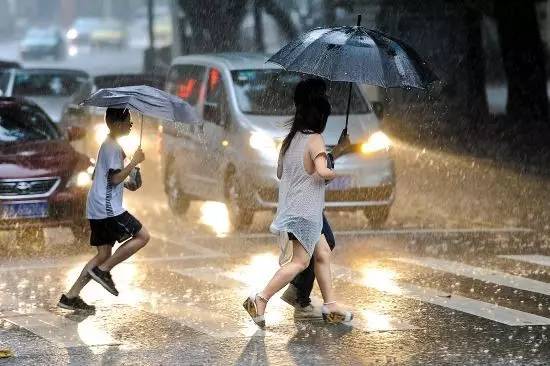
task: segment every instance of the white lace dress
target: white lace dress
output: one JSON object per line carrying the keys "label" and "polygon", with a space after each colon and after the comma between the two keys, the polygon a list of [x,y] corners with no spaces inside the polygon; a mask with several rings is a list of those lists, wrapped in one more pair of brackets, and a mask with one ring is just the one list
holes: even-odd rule
{"label": "white lace dress", "polygon": [[[307,252],[311,256],[320,238],[323,224],[322,215],[325,203],[325,181],[316,173],[311,175],[306,172],[304,165],[304,153],[310,135],[298,132],[294,137],[288,149],[283,157],[283,169],[279,189],[278,204],[276,216],[270,227],[271,232],[282,236],[280,244],[283,254],[289,245],[287,233],[291,233],[296,237]],[[288,254],[285,259],[280,259],[281,263],[289,260]]]}

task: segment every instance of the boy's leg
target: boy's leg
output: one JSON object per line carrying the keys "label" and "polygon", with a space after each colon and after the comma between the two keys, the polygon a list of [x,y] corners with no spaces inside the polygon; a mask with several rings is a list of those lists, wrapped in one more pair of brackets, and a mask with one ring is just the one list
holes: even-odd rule
{"label": "boy's leg", "polygon": [[103,245],[101,246],[97,246],[98,253],[86,264],[80,275],[75,282],[71,288],[65,295],[69,298],[73,298],[77,297],[85,286],[91,279],[91,277],[88,272],[88,269],[94,268],[96,266],[100,265],[108,259],[111,255],[112,245]]}
{"label": "boy's leg", "polygon": [[[310,264],[306,270],[302,272],[291,282],[295,287],[297,291],[297,301],[303,308],[311,303],[310,295],[312,290],[315,279],[315,274],[314,269],[315,261],[311,260]],[[332,251],[335,246],[335,238],[333,232],[327,219],[323,212],[323,227],[322,231],[329,246]]]}
{"label": "boy's leg", "polygon": [[123,261],[130,257],[147,244],[150,239],[150,236],[147,230],[143,226],[140,231],[132,238],[121,245],[108,259],[98,266],[101,271],[108,272],[114,267]]}

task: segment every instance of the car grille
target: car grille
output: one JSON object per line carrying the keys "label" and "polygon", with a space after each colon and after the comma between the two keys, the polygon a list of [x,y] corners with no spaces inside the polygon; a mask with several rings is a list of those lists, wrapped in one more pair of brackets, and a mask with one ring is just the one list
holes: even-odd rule
{"label": "car grille", "polygon": [[0,181],[0,198],[10,198],[32,196],[43,196],[49,194],[50,192],[59,181],[59,178],[50,178],[46,179],[13,180],[5,181]]}
{"label": "car grille", "polygon": [[[326,190],[325,197],[326,202],[353,201],[386,201],[390,199],[393,191],[393,186],[380,186],[382,187],[360,188],[355,188],[346,190],[332,191]],[[277,202],[278,198],[278,189],[262,188],[258,192],[262,200],[266,202]]]}

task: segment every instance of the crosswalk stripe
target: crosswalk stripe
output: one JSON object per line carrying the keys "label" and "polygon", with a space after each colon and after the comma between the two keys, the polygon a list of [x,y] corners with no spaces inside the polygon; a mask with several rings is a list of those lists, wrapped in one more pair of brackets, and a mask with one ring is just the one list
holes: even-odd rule
{"label": "crosswalk stripe", "polygon": [[452,294],[443,294],[437,290],[404,283],[393,283],[381,285],[368,281],[364,281],[362,274],[345,267],[339,266],[334,266],[334,274],[343,278],[360,286],[372,288],[382,292],[397,296],[402,296],[408,298],[449,308],[511,326],[544,325],[550,324],[550,319],[497,305],[484,302]]}
{"label": "crosswalk stripe", "polygon": [[35,307],[25,301],[21,301],[15,296],[0,290],[0,318],[29,331],[52,343],[62,347],[83,347],[113,345],[120,345],[121,343],[112,338],[109,334],[100,329],[87,319],[81,323],[43,309]]}
{"label": "crosswalk stripe", "polygon": [[528,263],[550,267],[550,256],[540,255],[500,255],[497,257],[508,259],[520,261]]}
{"label": "crosswalk stripe", "polygon": [[434,270],[441,271],[492,283],[499,285],[546,295],[550,295],[550,284],[543,282],[519,276],[512,275],[507,273],[491,269],[477,267],[457,262],[434,258],[426,257],[416,257],[412,258],[400,257],[398,258],[390,258],[391,260],[400,262],[429,268]]}
{"label": "crosswalk stripe", "polygon": [[[385,236],[402,235],[419,235],[442,234],[484,234],[529,233],[533,231],[532,229],[519,227],[513,227],[491,228],[479,227],[481,228],[444,228],[440,229],[436,228],[431,229],[421,228],[401,228],[381,230],[368,229],[360,230],[338,230],[333,233],[340,236],[361,235]],[[232,233],[220,238],[215,236],[215,234],[191,235],[187,237],[192,240],[209,239],[260,239],[271,238],[276,240],[276,237],[270,233],[261,232],[257,233]]]}
{"label": "crosswalk stripe", "polygon": [[[418,329],[418,328],[404,321],[399,321],[388,315],[384,314],[368,309],[362,309],[349,325],[360,330],[369,332],[376,331],[390,331]],[[177,270],[172,271],[182,275],[213,284],[220,287],[242,289],[248,289],[249,285],[237,276],[232,275],[219,268],[207,267],[197,268]],[[321,304],[322,300],[312,296],[312,303]],[[266,316],[269,316],[269,312],[266,312]]]}
{"label": "crosswalk stripe", "polygon": [[227,255],[220,252],[191,242],[187,237],[182,240],[176,240],[154,232],[150,234],[152,238],[166,242],[175,245],[179,246],[199,254],[205,257],[222,257]]}

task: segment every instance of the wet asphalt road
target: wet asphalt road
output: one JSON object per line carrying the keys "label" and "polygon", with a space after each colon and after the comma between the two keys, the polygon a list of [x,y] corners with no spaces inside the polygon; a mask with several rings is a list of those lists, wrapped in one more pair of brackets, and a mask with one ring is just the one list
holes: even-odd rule
{"label": "wet asphalt road", "polygon": [[[395,154],[398,177],[397,198],[387,226],[373,231],[360,213],[328,213],[337,237],[333,271],[338,298],[355,311],[356,319],[350,326],[327,326],[321,321],[296,319],[290,307],[275,296],[267,309],[267,331],[258,331],[240,304],[251,291],[262,286],[277,268],[276,240],[266,232],[273,214],[259,213],[249,231],[232,233],[223,204],[197,201],[185,217],[171,215],[158,178],[158,158],[154,144],[150,143],[143,169],[145,185],[141,191],[125,193],[127,208],[138,216],[154,235],[148,246],[134,258],[114,269],[113,275],[121,294],[115,298],[93,282],[82,293],[83,298],[99,308],[94,315],[75,314],[55,308],[59,295],[69,287],[93,252],[86,243],[76,243],[67,229],[46,230],[37,237],[16,238],[13,232],[0,232],[0,348],[10,349],[14,356],[0,361],[0,365],[114,364],[326,365],[399,364],[413,365],[470,364],[549,365],[550,287],[550,237],[548,233],[548,180],[507,169],[496,169],[486,162],[413,147],[397,142]],[[68,60],[61,66],[82,67],[93,73],[135,71],[140,69],[140,51],[131,50],[92,58],[84,52]],[[314,291],[315,301],[320,302],[317,286]]]}
{"label": "wet asphalt road", "polygon": [[[154,144],[151,144],[143,171],[145,184],[142,191],[125,193],[127,208],[138,216],[152,233],[152,241],[136,257],[112,270],[121,295],[115,298],[93,282],[82,293],[83,299],[97,306],[97,313],[88,316],[60,310],[55,306],[60,294],[68,288],[92,253],[86,243],[73,243],[70,234],[62,230],[44,235],[44,240],[13,242],[13,233],[2,232],[0,248],[4,254],[0,261],[0,348],[12,349],[14,356],[0,361],[0,365],[116,364],[320,365],[413,364],[508,364],[527,365],[548,364],[550,357],[549,337],[550,315],[550,238],[544,228],[523,226],[521,220],[493,222],[481,196],[471,208],[488,215],[455,214],[461,209],[449,207],[453,221],[438,213],[448,206],[429,201],[438,190],[413,194],[423,184],[421,179],[410,179],[406,169],[402,169],[402,198],[384,230],[371,230],[361,214],[328,214],[338,238],[333,270],[338,298],[355,311],[356,318],[350,326],[328,326],[321,321],[296,319],[291,308],[275,296],[268,306],[266,331],[258,331],[241,306],[244,299],[253,289],[261,287],[276,270],[278,254],[275,239],[266,232],[272,215],[267,213],[258,214],[250,230],[239,233],[231,232],[224,204],[210,202],[195,202],[186,217],[176,217],[170,213],[159,182]],[[400,162],[410,167],[421,158],[402,150]],[[474,191],[462,188],[457,194],[474,195]],[[415,210],[406,210],[407,202],[414,202]],[[315,301],[320,302],[317,286],[314,291]]]}

